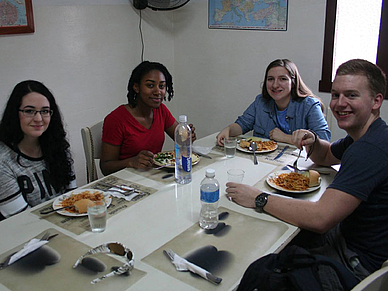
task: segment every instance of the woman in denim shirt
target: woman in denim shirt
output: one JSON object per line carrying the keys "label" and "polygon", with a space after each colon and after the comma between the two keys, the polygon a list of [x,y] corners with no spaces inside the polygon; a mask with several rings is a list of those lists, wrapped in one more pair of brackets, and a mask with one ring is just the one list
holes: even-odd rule
{"label": "woman in denim shirt", "polygon": [[305,84],[300,76],[296,65],[287,59],[279,59],[270,63],[266,70],[262,94],[258,95],[255,100],[235,122],[224,129],[217,135],[217,140],[218,144],[223,145],[223,139],[232,136],[237,136],[253,130],[253,136],[268,138],[279,142],[283,142],[292,144],[291,136],[293,131],[300,129],[309,129],[313,131],[322,139],[330,141],[331,135],[326,121],[322,112],[323,106],[321,102]]}

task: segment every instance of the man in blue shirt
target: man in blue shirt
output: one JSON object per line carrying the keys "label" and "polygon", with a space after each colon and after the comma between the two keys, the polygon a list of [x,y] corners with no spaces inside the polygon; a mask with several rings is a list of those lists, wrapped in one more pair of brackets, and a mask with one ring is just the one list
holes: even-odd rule
{"label": "man in blue shirt", "polygon": [[[311,158],[316,164],[329,165],[341,163],[341,168],[318,202],[284,198],[264,193],[255,188],[245,185],[233,183],[227,183],[227,196],[242,206],[256,208],[297,226],[305,230],[303,234],[308,236],[309,245],[301,245],[311,250],[311,241],[314,237],[314,250],[318,253],[332,257],[343,263],[360,280],[379,268],[388,257],[388,146],[388,126],[380,117],[380,110],[386,91],[386,75],[376,65],[364,60],[357,59],[346,62],[339,67],[332,85],[330,107],[339,127],[347,132],[348,136],[331,144],[321,139],[311,131],[301,130],[294,132],[292,137],[294,144],[300,148],[305,145],[307,151],[312,151]],[[312,235],[313,232],[323,235]]]}

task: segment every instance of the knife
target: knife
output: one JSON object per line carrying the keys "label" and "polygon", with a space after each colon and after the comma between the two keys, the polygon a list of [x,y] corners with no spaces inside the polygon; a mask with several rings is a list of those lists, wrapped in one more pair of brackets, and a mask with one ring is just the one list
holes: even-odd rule
{"label": "knife", "polygon": [[274,159],[275,160],[281,157],[284,153],[289,147],[290,146],[285,146],[282,150]]}
{"label": "knife", "polygon": [[68,206],[67,206],[55,209],[49,210],[42,210],[41,209],[40,214],[44,215],[49,214],[53,212],[55,212],[65,209],[69,208],[74,207],[74,205],[70,205]]}
{"label": "knife", "polygon": [[199,152],[195,151],[193,151],[193,153],[197,153],[196,154],[205,158],[211,159],[213,158],[205,154],[203,154]]}

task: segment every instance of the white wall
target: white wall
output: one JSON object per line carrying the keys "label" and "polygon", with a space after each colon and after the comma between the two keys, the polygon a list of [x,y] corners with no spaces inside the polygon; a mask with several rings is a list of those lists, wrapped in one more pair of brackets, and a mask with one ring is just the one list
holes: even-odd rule
{"label": "white wall", "polygon": [[[145,59],[163,62],[173,74],[175,96],[172,101],[166,103],[176,118],[181,114],[187,114],[190,122],[195,124],[199,138],[219,130],[236,119],[260,91],[265,69],[272,60],[279,58],[288,58],[296,63],[304,80],[327,104],[329,94],[318,94],[318,82],[320,78],[324,29],[325,7],[326,0],[294,0],[289,2],[288,31],[230,30],[208,29],[208,0],[191,0],[188,4],[172,12],[156,12],[149,9],[142,10],[142,25],[145,42]],[[2,71],[0,82],[0,108],[4,105],[15,84],[29,78],[42,81],[52,90],[58,101],[65,119],[74,156],[78,185],[85,184],[85,163],[80,133],[80,128],[102,119],[110,111],[126,101],[126,87],[132,69],[140,62],[141,48],[139,29],[139,13],[128,0],[55,0],[34,0],[35,34],[0,36],[0,64]],[[171,147],[172,142],[167,140],[165,148]]]}
{"label": "white wall", "polygon": [[[57,100],[66,123],[74,159],[78,185],[86,184],[85,162],[80,131],[82,127],[93,124],[101,119],[120,104],[126,103],[127,85],[132,70],[141,60],[141,50],[138,11],[129,4],[107,5],[86,5],[81,5],[64,6],[40,4],[34,6],[35,34],[0,36],[0,64],[2,73],[0,80],[0,106],[2,110],[14,86],[22,80],[31,79],[42,81],[53,93]],[[145,20],[142,25],[145,38],[145,58],[161,61],[174,73],[173,58],[172,12],[156,13],[152,11],[143,11],[144,20],[153,18],[149,25]]]}
{"label": "white wall", "polygon": [[[313,91],[318,94],[318,82],[320,78],[326,2],[325,0],[317,0],[311,1],[295,0],[289,2],[288,23],[288,31],[233,30],[217,29],[208,29],[208,0],[194,0],[174,13],[175,47],[174,61],[175,65],[175,72],[181,72],[175,77],[177,94],[174,106],[180,107],[179,112],[191,112],[188,119],[194,122],[198,130],[199,136],[203,136],[222,128],[235,121],[236,117],[241,114],[261,91],[261,85],[263,81],[266,67],[272,61],[278,58],[287,58],[296,63],[304,80]],[[326,102],[326,96],[319,94],[323,98]]]}

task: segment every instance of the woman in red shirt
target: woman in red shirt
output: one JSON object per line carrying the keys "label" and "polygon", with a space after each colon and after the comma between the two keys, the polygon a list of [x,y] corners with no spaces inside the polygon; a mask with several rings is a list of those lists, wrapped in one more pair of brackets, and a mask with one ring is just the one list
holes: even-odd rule
{"label": "woman in red shirt", "polygon": [[[165,137],[164,131],[174,140],[174,132],[178,123],[167,108],[162,102],[167,99],[169,101],[173,98],[174,94],[172,77],[165,66],[159,63],[155,62],[144,61],[134,69],[130,78],[128,86],[128,104],[121,105],[104,118],[102,141],[102,150],[100,160],[100,167],[104,176],[127,167],[132,167],[137,169],[152,168],[154,154],[160,152],[162,149]],[[193,142],[196,138],[195,133],[195,129],[191,123]]]}

